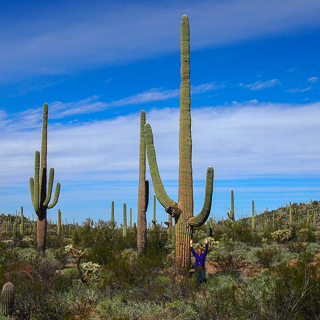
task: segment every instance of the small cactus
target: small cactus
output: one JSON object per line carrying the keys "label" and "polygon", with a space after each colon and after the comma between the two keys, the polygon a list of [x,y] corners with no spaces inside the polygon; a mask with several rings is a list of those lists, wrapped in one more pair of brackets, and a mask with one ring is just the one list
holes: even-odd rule
{"label": "small cactus", "polygon": [[5,283],[2,289],[1,296],[1,311],[2,315],[7,316],[12,315],[14,306],[14,300],[15,294],[14,285],[10,282],[6,282],[8,283]]}

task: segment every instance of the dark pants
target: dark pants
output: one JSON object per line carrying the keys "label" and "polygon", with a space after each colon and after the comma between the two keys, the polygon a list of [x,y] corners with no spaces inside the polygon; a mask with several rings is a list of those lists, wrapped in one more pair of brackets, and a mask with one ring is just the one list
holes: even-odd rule
{"label": "dark pants", "polygon": [[204,267],[203,269],[202,266],[198,266],[195,271],[195,276],[197,283],[200,283],[198,284],[205,282],[206,271]]}

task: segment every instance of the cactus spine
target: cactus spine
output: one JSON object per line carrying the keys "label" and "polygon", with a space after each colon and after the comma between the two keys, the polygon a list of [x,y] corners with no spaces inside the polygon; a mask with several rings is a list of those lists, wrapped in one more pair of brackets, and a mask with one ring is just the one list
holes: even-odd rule
{"label": "cactus spine", "polygon": [[2,315],[8,317],[6,316],[12,315],[14,306],[14,302],[15,294],[14,285],[10,282],[6,282],[8,283],[5,283],[2,289],[1,296],[1,311]]}
{"label": "cactus spine", "polygon": [[145,111],[141,111],[140,120],[140,141],[139,164],[139,176],[138,199],[137,227],[137,249],[138,255],[145,253],[147,246],[147,227],[146,212],[148,207],[149,189],[149,184],[146,178],[146,143],[144,133],[144,126],[146,122],[146,116]]}
{"label": "cactus spine", "polygon": [[126,203],[124,203],[123,206],[123,237],[126,237],[127,235],[127,223],[126,208]]}
{"label": "cactus spine", "polygon": [[181,274],[188,270],[190,265],[191,255],[189,242],[192,236],[193,227],[200,226],[204,224],[210,213],[213,188],[213,168],[209,167],[207,171],[206,190],[204,204],[202,210],[197,216],[193,216],[193,191],[192,164],[191,115],[190,108],[191,104],[190,91],[190,52],[189,21],[187,15],[183,15],[181,21],[181,84],[180,89],[179,152],[179,181],[178,202],[169,198],[163,186],[158,169],[153,142],[153,137],[150,124],[145,124],[145,134],[147,149],[148,161],[154,189],[158,200],[165,210],[175,218],[175,259],[176,265]]}
{"label": "cactus spine", "polygon": [[24,233],[24,221],[23,210],[23,206],[21,206],[21,215],[20,230],[20,234],[23,235]]}
{"label": "cactus spine", "polygon": [[255,219],[254,204],[254,200],[252,200],[252,231],[255,231]]}
{"label": "cactus spine", "polygon": [[[54,170],[52,167],[49,172],[48,189],[47,193],[47,132],[48,106],[46,102],[43,106],[43,123],[42,132],[41,155],[41,167],[40,164],[40,152],[36,150],[35,157],[35,163],[34,178],[30,177],[30,190],[32,203],[36,214],[37,214],[37,249],[40,256],[45,256],[47,225],[47,209],[53,208],[56,204],[58,200],[60,191],[60,183],[57,183],[53,201],[49,204],[51,198],[54,176]],[[40,180],[39,177],[39,172],[40,174]]]}
{"label": "cactus spine", "polygon": [[232,189],[231,191],[231,205],[230,214],[228,211],[227,214],[228,216],[231,221],[234,221],[235,220],[234,213],[234,193]]}
{"label": "cactus spine", "polygon": [[59,208],[58,210],[58,219],[57,232],[60,237],[61,233],[61,226],[62,228],[61,223],[61,212]]}

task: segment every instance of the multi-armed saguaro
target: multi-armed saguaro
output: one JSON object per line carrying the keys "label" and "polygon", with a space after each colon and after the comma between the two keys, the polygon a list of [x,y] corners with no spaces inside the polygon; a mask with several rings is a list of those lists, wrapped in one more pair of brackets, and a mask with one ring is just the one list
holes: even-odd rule
{"label": "multi-armed saguaro", "polygon": [[[58,200],[60,191],[60,183],[57,183],[53,201],[49,204],[51,198],[54,178],[54,170],[52,167],[49,172],[48,191],[47,193],[47,143],[48,105],[46,102],[43,106],[43,124],[42,133],[41,156],[41,168],[40,165],[40,152],[36,150],[35,157],[35,163],[34,178],[30,177],[30,188],[32,204],[37,215],[37,249],[40,256],[44,256],[46,247],[47,217],[47,209],[53,208],[56,204]],[[39,171],[40,173],[40,180],[39,177]]]}
{"label": "multi-armed saguaro", "polygon": [[171,214],[175,219],[175,255],[176,265],[180,268],[180,272],[189,268],[191,257],[190,247],[189,243],[192,236],[192,228],[204,224],[210,214],[213,189],[213,177],[214,173],[212,167],[208,167],[207,172],[205,198],[203,207],[199,215],[193,216],[193,193],[192,162],[191,117],[190,108],[191,104],[190,91],[190,51],[189,28],[189,21],[187,15],[183,15],[181,21],[181,76],[180,99],[180,120],[179,143],[179,183],[178,202],[175,201],[168,197],[161,180],[157,164],[155,151],[153,143],[153,136],[150,124],[145,124],[145,133],[147,148],[147,153],[150,171],[156,196],[160,203],[165,209],[167,213]]}

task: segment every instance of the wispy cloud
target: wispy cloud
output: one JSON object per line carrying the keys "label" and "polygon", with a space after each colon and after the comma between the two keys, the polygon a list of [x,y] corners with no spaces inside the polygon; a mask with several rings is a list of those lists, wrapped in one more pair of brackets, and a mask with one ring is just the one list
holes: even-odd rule
{"label": "wispy cloud", "polygon": [[301,93],[309,91],[313,89],[313,87],[311,86],[307,86],[309,87],[301,88],[303,87],[296,88],[292,88],[287,90],[287,92],[294,93]]}
{"label": "wispy cloud", "polygon": [[[115,107],[135,105],[178,98],[180,94],[180,89],[173,89],[173,90],[161,88],[152,88],[152,89],[118,100],[110,102],[104,102],[98,101],[99,96],[93,96],[77,102],[64,103],[59,101],[56,101],[51,104],[52,114],[52,118],[58,119],[74,115],[84,114],[97,112],[105,110],[111,107]],[[222,88],[224,88],[224,84],[219,84],[211,82],[213,83],[202,84],[191,88],[191,94],[195,95]]]}
{"label": "wispy cloud", "polygon": [[310,77],[308,80],[309,82],[314,83],[318,82],[319,78],[318,80],[318,77]]}
{"label": "wispy cloud", "polygon": [[250,89],[251,90],[256,91],[264,89],[273,87],[280,84],[280,81],[277,79],[271,79],[273,80],[263,81],[265,82],[259,81],[258,81],[252,84],[245,85],[241,83],[239,85]]}
{"label": "wispy cloud", "polygon": [[76,3],[67,1],[62,4],[58,2],[38,4],[36,9],[21,5],[20,12],[7,10],[2,12],[0,26],[0,62],[1,82],[10,81],[30,75],[63,74],[71,70],[88,68],[155,56],[179,50],[179,22],[182,12],[188,13],[192,28],[192,41],[194,49],[232,43],[261,36],[291,32],[301,27],[310,28],[319,26],[320,3],[316,1],[283,0],[207,1],[194,2],[190,1],[167,2],[162,6],[155,4],[151,6],[143,2],[133,1],[129,4],[121,1],[111,5],[105,2],[87,3],[81,0]]}

